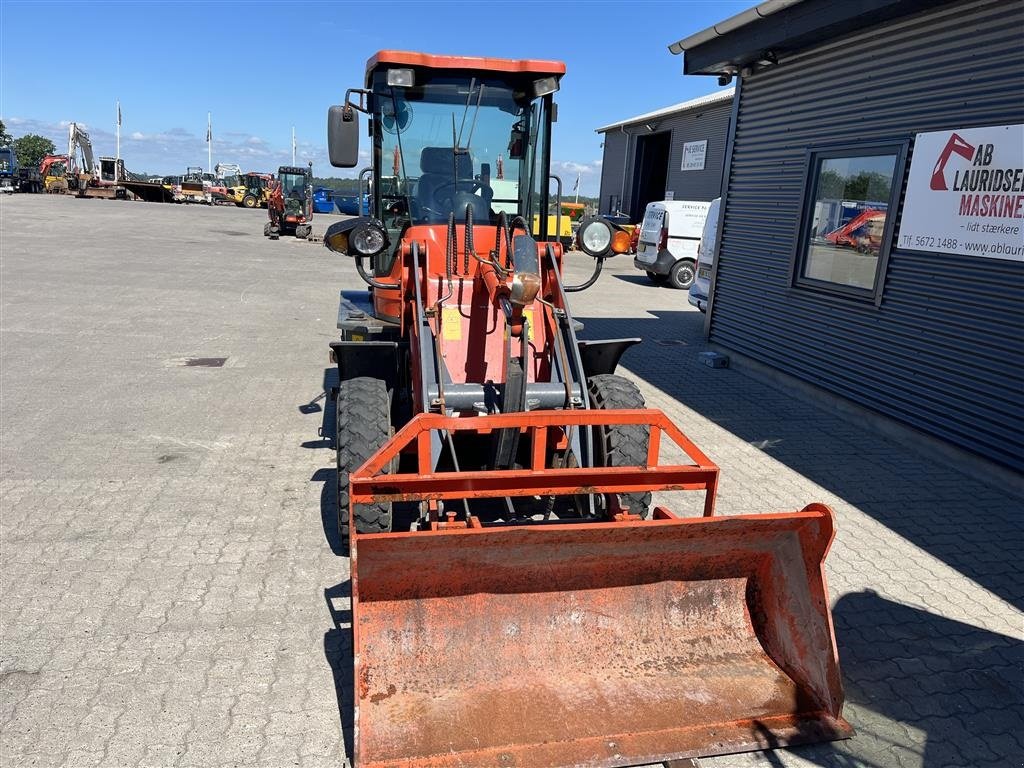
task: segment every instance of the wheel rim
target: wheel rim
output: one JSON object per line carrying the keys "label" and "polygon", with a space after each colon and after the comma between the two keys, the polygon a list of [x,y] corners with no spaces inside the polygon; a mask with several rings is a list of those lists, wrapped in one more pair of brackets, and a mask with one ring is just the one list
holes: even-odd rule
{"label": "wheel rim", "polygon": [[673,271],[673,281],[679,288],[687,288],[694,282],[694,269],[687,264],[685,264]]}

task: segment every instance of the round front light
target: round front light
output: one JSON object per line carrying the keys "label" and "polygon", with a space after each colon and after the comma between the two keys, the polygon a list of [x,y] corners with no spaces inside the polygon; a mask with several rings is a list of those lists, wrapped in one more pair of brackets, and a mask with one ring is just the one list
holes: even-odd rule
{"label": "round front light", "polygon": [[578,237],[579,245],[584,252],[593,257],[605,256],[611,247],[613,234],[611,225],[605,220],[598,218],[591,218],[583,222],[579,228]]}
{"label": "round front light", "polygon": [[384,249],[386,240],[385,232],[375,225],[370,223],[357,226],[352,232],[349,238],[349,244],[356,253],[361,256],[374,256]]}

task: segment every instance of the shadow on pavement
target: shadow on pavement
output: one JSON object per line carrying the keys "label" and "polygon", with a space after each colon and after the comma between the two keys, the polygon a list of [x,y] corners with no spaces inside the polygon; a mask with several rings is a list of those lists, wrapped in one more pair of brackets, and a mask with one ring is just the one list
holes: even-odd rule
{"label": "shadow on pavement", "polygon": [[347,580],[324,591],[324,597],[334,626],[324,634],[324,651],[326,659],[332,671],[341,721],[345,750],[351,764],[354,753],[354,684],[353,651],[351,643],[351,625],[352,617],[350,608],[339,609],[334,606],[335,600],[350,603],[351,594],[350,582]]}
{"label": "shadow on pavement", "polygon": [[[847,704],[855,708],[858,732],[850,742],[794,748],[793,752],[822,766],[893,765],[892,727],[873,714],[904,724],[913,746],[922,766],[998,766],[1021,765],[1024,749],[1012,734],[1024,734],[1024,688],[1021,669],[1024,664],[1024,642],[937,615],[928,611],[894,602],[870,590],[848,594],[839,599],[833,611],[843,672]],[[847,749],[856,751],[857,757],[842,753]],[[924,731],[915,739],[914,731]]]}
{"label": "shadow on pavement", "polygon": [[[613,276],[621,281],[637,285],[641,285],[651,289],[658,289],[677,290],[672,288],[665,283],[655,283],[645,275],[639,273],[634,275],[614,274]],[[686,291],[678,290],[678,293],[682,296],[685,302]]]}
{"label": "shadow on pavement", "polygon": [[[878,520],[882,524],[1018,608],[1024,608],[1024,570],[1015,566],[1024,544],[1018,501],[964,474],[921,457],[867,428],[861,427],[806,400],[730,369],[711,369],[701,364],[696,355],[707,348],[703,338],[704,315],[696,311],[652,311],[654,318],[577,318],[586,325],[581,338],[613,338],[637,335],[646,341],[626,352],[620,365],[726,430]],[[684,345],[656,343],[671,338],[682,340]],[[679,291],[680,302],[686,302],[686,293]]]}
{"label": "shadow on pavement", "polygon": [[317,469],[311,478],[312,482],[322,482],[320,509],[322,527],[325,539],[334,555],[341,556],[348,556],[348,550],[343,543],[338,525],[337,500],[337,469],[334,467]]}

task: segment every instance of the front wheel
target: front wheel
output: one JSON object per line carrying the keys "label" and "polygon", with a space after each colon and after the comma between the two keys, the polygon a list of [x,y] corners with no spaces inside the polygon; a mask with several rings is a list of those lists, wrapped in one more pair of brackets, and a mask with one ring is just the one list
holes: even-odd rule
{"label": "front wheel", "polygon": [[298,225],[295,229],[295,236],[300,239],[308,239],[311,232],[309,225]]}
{"label": "front wheel", "polygon": [[242,202],[242,206],[246,208],[253,208],[257,207],[258,203],[257,198],[251,194],[248,194],[243,197]]}
{"label": "front wheel", "polygon": [[[339,533],[347,541],[350,527],[349,506],[349,473],[361,465],[386,443],[390,435],[390,403],[388,391],[383,380],[367,377],[359,377],[340,382],[336,404],[336,427],[337,491],[338,505],[337,514]],[[352,510],[356,530],[360,533],[375,533],[392,531],[392,505],[387,502],[354,505]]]}
{"label": "front wheel", "polygon": [[[607,467],[646,466],[649,441],[649,427],[638,425],[604,425],[593,429],[595,464]],[[645,409],[644,397],[633,382],[615,374],[600,374],[590,377],[588,384],[590,404],[596,410]],[[644,519],[650,518],[651,491],[618,494],[621,506],[628,506],[630,512]]]}
{"label": "front wheel", "polygon": [[669,275],[669,284],[674,288],[688,290],[693,283],[695,278],[695,263],[689,259],[676,262]]}

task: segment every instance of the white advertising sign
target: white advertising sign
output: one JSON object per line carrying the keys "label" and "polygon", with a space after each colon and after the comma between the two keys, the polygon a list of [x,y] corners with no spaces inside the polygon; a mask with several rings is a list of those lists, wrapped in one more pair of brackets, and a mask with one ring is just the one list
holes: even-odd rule
{"label": "white advertising sign", "polygon": [[916,134],[896,247],[900,249],[1024,261],[1024,124],[960,129]]}
{"label": "white advertising sign", "polygon": [[705,167],[705,161],[707,149],[707,140],[692,142],[684,142],[683,147],[681,169],[683,171],[703,170]]}

